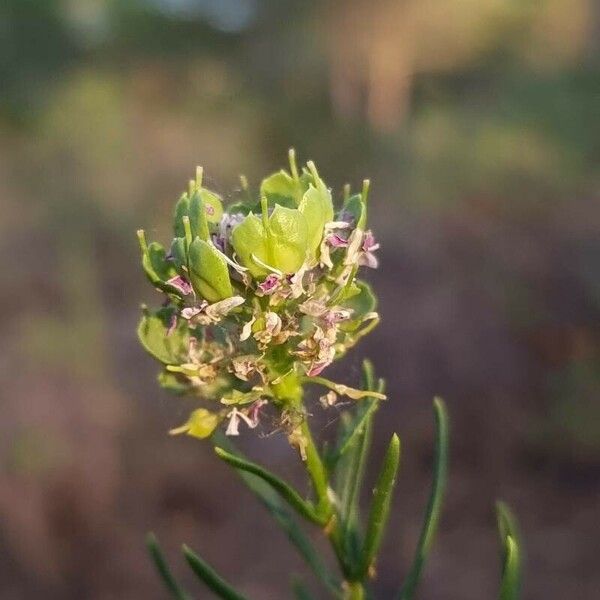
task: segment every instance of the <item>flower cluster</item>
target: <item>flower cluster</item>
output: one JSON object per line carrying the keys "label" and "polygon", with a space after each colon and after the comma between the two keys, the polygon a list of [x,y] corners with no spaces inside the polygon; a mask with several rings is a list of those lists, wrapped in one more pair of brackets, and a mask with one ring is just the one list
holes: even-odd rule
{"label": "flower cluster", "polygon": [[241,199],[224,211],[220,196],[203,186],[201,167],[177,203],[174,214],[174,238],[168,250],[157,242],[147,243],[143,230],[138,232],[144,270],[152,285],[166,296],[164,305],[153,313],[146,308],[137,331],[145,349],[164,365],[158,381],[174,393],[195,395],[207,403],[192,412],[188,421],[171,433],[186,433],[201,438],[209,436],[222,420],[227,422],[227,434],[237,435],[242,424],[255,429],[267,404],[276,407],[284,422],[294,423],[293,413],[301,410],[301,382],[312,381],[330,388],[322,403],[332,405],[340,393],[358,399],[363,393],[321,377],[322,372],[378,323],[375,299],[368,285],[356,277],[361,266],[376,268],[378,244],[366,226],[369,182],[365,181],[360,193],[352,194],[348,185],[344,189],[342,207],[335,212],[331,192],[310,160],[299,172],[293,150],[290,151],[290,172],[282,170],[262,180],[258,197],[253,196],[242,176]]}

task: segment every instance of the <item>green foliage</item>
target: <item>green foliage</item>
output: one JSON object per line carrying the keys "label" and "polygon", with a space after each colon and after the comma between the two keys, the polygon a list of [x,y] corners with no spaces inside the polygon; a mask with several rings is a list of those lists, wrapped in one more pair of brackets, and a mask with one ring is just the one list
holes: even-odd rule
{"label": "green foliage", "polygon": [[167,336],[174,313],[170,308],[161,308],[153,314],[146,310],[138,326],[137,334],[142,345],[151,355],[164,364],[178,364],[185,358],[189,344],[189,331],[185,323],[179,322],[174,330]]}
{"label": "green foliage", "polygon": [[412,600],[421,576],[423,567],[427,558],[439,523],[441,508],[447,480],[449,429],[447,412],[443,400],[439,398],[434,398],[434,411],[437,433],[435,450],[433,482],[419,541],[412,566],[400,593],[400,600]]}
{"label": "green foliage", "polygon": [[[246,470],[237,469],[238,473],[246,485],[257,497],[267,509],[272,517],[285,533],[312,571],[335,598],[339,593],[341,582],[330,573],[320,554],[314,547],[311,541],[304,533],[282,502],[282,497],[273,487],[270,483]],[[214,436],[215,443],[222,447],[226,448],[228,452],[243,458],[226,436],[217,432]]]}
{"label": "green foliage", "polygon": [[[137,333],[144,348],[165,366],[158,380],[167,390],[198,396],[213,407],[197,406],[182,425],[169,432],[202,439],[213,438],[216,456],[235,469],[286,534],[331,597],[341,600],[368,599],[379,551],[386,532],[400,459],[400,438],[393,434],[381,465],[367,517],[362,521],[360,502],[379,402],[386,399],[383,380],[376,380],[371,362],[364,361],[361,390],[322,377],[321,372],[374,328],[379,321],[376,296],[369,285],[357,277],[361,266],[378,267],[374,251],[379,247],[367,225],[368,180],[364,180],[361,194],[351,195],[348,186],[344,190],[344,204],[336,216],[331,194],[310,160],[300,174],[292,150],[289,154],[291,175],[282,170],[261,181],[260,200],[255,203],[243,177],[244,207],[260,206],[260,216],[248,210],[224,212],[219,197],[202,186],[202,168],[175,206],[174,236],[169,256],[159,243],[147,244],[143,231],[138,232],[144,272],[152,284],[167,295],[165,306],[151,314],[146,308]],[[256,429],[265,406],[275,413],[292,447],[297,450],[313,490],[306,497],[274,473],[236,451],[226,437],[239,435],[240,426]],[[439,523],[448,470],[448,418],[443,400],[434,398],[434,412],[437,432],[432,487],[414,559],[398,596],[400,600],[413,599]],[[353,408],[342,412],[335,444],[325,452],[314,440],[304,399],[304,384],[319,385],[328,391],[320,398],[324,408],[337,403],[339,396],[351,399]],[[503,552],[502,600],[516,600],[520,575],[519,551],[513,518],[502,504],[498,510]],[[226,600],[239,600],[244,597],[185,545],[184,557],[198,578],[217,596]],[[309,538],[300,529],[296,517],[322,529],[337,560],[340,576],[332,574]],[[167,588],[181,600],[185,595],[173,578],[154,538],[147,545]],[[300,600],[312,597],[308,587],[296,579],[294,593]],[[223,420],[228,420],[225,437],[217,429]]]}
{"label": "green foliage", "polygon": [[235,590],[222,578],[204,561],[187,546],[183,545],[183,554],[190,567],[194,572],[206,585],[210,589],[220,598],[224,600],[246,600],[246,597],[242,595]]}
{"label": "green foliage", "polygon": [[514,516],[507,505],[502,502],[498,502],[496,506],[498,529],[502,551],[502,569],[501,584],[499,600],[516,600],[520,597],[522,560],[522,554],[520,546],[520,537],[516,520]]}
{"label": "green foliage", "polygon": [[146,540],[146,545],[158,572],[164,582],[165,586],[176,600],[191,600],[191,598],[179,585],[172,574],[159,546],[157,538],[153,533],[148,533]]}
{"label": "green foliage", "polygon": [[387,523],[400,457],[400,440],[395,433],[391,440],[386,453],[380,474],[375,487],[372,506],[369,515],[362,554],[358,572],[359,579],[363,580],[368,574],[374,563],[384,532]]}
{"label": "green foliage", "polygon": [[316,512],[315,507],[301,497],[292,487],[270,472],[256,464],[234,455],[217,446],[215,449],[217,456],[233,467],[251,474],[258,477],[267,483],[301,516],[317,524],[324,525],[323,521]]}

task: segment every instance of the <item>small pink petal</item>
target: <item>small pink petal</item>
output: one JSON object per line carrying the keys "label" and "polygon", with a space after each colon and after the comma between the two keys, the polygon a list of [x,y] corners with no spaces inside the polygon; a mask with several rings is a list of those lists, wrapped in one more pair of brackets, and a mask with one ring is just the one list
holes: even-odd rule
{"label": "small pink petal", "polygon": [[310,368],[307,373],[308,376],[311,377],[319,375],[325,368],[332,363],[329,361],[322,361],[320,362],[316,362],[312,363]]}
{"label": "small pink petal", "polygon": [[362,249],[366,252],[371,252],[379,249],[380,245],[381,244],[377,243],[371,231],[369,229],[365,234],[364,241],[363,239]]}
{"label": "small pink petal", "polygon": [[192,287],[190,283],[186,279],[179,275],[177,275],[166,282],[173,287],[175,287],[178,291],[184,295],[189,295],[192,291]]}
{"label": "small pink petal", "polygon": [[248,411],[248,416],[252,422],[251,428],[254,428],[258,426],[260,418],[260,412],[262,407],[268,403],[266,399],[260,399],[253,403]]}
{"label": "small pink petal", "polygon": [[177,318],[176,314],[173,314],[170,319],[169,325],[166,332],[166,335],[169,336],[172,334],[175,329],[177,325]]}
{"label": "small pink petal", "polygon": [[373,253],[369,252],[364,252],[359,256],[358,263],[359,265],[364,266],[375,269],[378,268],[379,262],[377,258]]}
{"label": "small pink petal", "polygon": [[274,290],[280,280],[279,276],[275,274],[271,274],[266,277],[264,281],[257,286],[264,294],[268,294]]}
{"label": "small pink petal", "polygon": [[348,241],[339,235],[334,233],[327,236],[327,241],[331,246],[335,248],[342,247],[348,247]]}

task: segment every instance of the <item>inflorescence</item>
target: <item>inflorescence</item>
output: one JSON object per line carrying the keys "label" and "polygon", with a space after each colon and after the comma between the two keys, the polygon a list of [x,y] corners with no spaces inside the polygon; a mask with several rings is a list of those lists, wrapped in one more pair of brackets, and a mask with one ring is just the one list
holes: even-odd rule
{"label": "inflorescence", "polygon": [[203,186],[203,171],[198,167],[195,179],[177,202],[174,215],[174,238],[168,250],[156,241],[148,244],[143,230],[138,231],[143,268],[152,285],[166,296],[165,303],[156,312],[145,308],[137,333],[145,349],[165,366],[158,377],[161,385],[175,393],[197,396],[204,404],[192,412],[187,422],[170,433],[185,433],[200,438],[208,437],[222,421],[226,423],[226,434],[238,435],[242,423],[253,430],[268,404],[276,409],[280,426],[286,427],[291,441],[302,447],[299,425],[305,414],[302,404],[302,382],[313,382],[329,388],[321,400],[324,405],[333,405],[340,394],[357,400],[367,393],[324,379],[323,371],[377,325],[376,301],[368,285],[356,277],[361,267],[377,268],[376,250],[380,247],[366,226],[369,183],[366,179],[360,193],[352,194],[348,184],[344,189],[342,207],[335,211],[331,192],[310,160],[299,173],[293,149],[289,151],[290,172],[282,170],[262,180],[258,199],[252,195],[243,176],[240,200],[224,211],[220,196]]}

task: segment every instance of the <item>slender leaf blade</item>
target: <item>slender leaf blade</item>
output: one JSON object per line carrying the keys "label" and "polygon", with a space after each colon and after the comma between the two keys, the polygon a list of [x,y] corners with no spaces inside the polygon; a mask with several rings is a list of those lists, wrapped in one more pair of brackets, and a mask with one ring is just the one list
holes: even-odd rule
{"label": "slender leaf blade", "polygon": [[314,508],[309,502],[305,500],[288,484],[266,469],[239,456],[230,453],[219,447],[215,447],[215,451],[217,456],[235,468],[255,475],[263,480],[273,487],[274,490],[278,492],[283,499],[302,516],[315,523],[321,525],[325,524],[316,513]]}
{"label": "slender leaf blade", "polygon": [[191,598],[179,585],[171,572],[169,567],[160,548],[158,541],[154,533],[149,533],[146,538],[146,546],[159,574],[165,585],[175,600],[191,600]]}
{"label": "slender leaf blade", "polygon": [[242,595],[231,587],[223,578],[216,573],[212,567],[191,550],[188,546],[183,545],[183,554],[190,567],[198,577],[204,582],[207,587],[213,591],[216,595],[224,600],[248,600]]}
{"label": "slender leaf blade", "polygon": [[391,502],[400,460],[401,446],[399,437],[395,433],[389,444],[377,482],[368,521],[358,574],[361,581],[367,575],[376,558],[388,519]]}
{"label": "slender leaf blade", "polygon": [[[265,506],[273,518],[286,534],[288,538],[313,572],[335,598],[340,598],[341,581],[331,573],[319,554],[315,549],[309,539],[303,532],[296,521],[284,505],[280,496],[269,484],[255,475],[241,470],[236,470],[243,481]],[[231,453],[238,452],[228,438],[218,431],[212,436],[216,443],[225,448]]]}
{"label": "slender leaf blade", "polygon": [[522,554],[520,546],[520,537],[516,520],[514,516],[506,504],[498,502],[496,506],[499,533],[503,551],[502,570],[502,575],[499,600],[516,600],[520,597],[522,562]]}
{"label": "slender leaf blade", "polygon": [[448,463],[448,452],[449,430],[448,417],[444,402],[439,398],[434,398],[434,411],[437,433],[436,438],[434,475],[425,518],[416,551],[411,568],[399,595],[400,600],[412,600],[438,526],[447,479]]}
{"label": "slender leaf blade", "polygon": [[[359,498],[371,443],[373,417],[379,405],[377,400],[364,399],[356,406],[355,415],[347,417],[347,423],[342,422],[336,453],[332,457],[330,469],[335,469],[336,491],[339,498],[339,511],[344,547],[352,562],[358,561],[360,552],[360,533],[358,520],[359,506]],[[383,391],[383,380],[375,384],[373,367],[371,361],[365,360],[363,364],[363,378],[361,389]]]}

